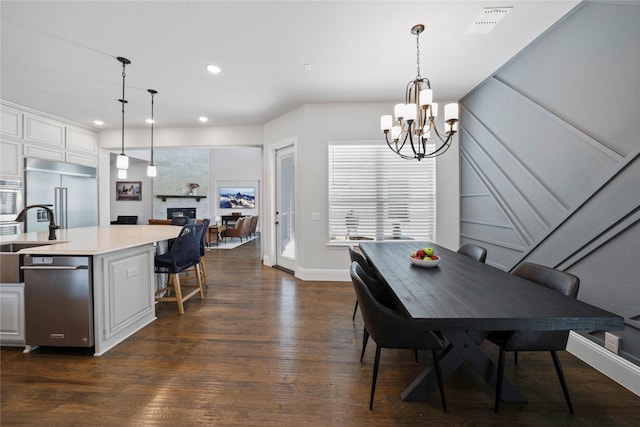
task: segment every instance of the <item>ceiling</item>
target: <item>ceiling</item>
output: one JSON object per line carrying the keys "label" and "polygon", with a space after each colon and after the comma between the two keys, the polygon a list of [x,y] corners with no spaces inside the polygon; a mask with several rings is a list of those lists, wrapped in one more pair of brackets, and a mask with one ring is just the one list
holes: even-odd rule
{"label": "ceiling", "polygon": [[[157,90],[155,109],[156,127],[204,126],[196,119],[203,114],[210,119],[206,126],[259,125],[304,103],[381,101],[393,103],[402,101],[406,84],[416,76],[416,37],[409,31],[414,24],[425,24],[426,30],[420,37],[421,75],[430,79],[436,101],[449,101],[461,98],[580,2],[572,1],[244,1],[1,1],[1,68],[0,95],[2,99],[96,128],[92,121],[101,119],[106,130],[121,127],[122,64],[115,57],[124,56],[132,62],[126,69],[126,128],[145,127],[144,119],[150,116],[150,88]],[[464,34],[484,7],[514,6],[492,33],[483,35]],[[222,72],[214,76],[204,69],[207,64],[220,65]]]}

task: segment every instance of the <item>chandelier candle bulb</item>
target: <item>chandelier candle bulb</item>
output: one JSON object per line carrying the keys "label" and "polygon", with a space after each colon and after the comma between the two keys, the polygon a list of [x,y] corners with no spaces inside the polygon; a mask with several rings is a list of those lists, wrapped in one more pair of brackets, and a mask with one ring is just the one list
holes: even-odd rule
{"label": "chandelier candle bulb", "polygon": [[416,120],[417,115],[416,104],[414,103],[410,103],[405,106],[405,117],[404,117],[406,121],[410,121]]}
{"label": "chandelier candle bulb", "polygon": [[381,130],[383,131],[387,131],[391,129],[392,127],[392,116],[390,115],[383,115],[380,122],[381,124]]}
{"label": "chandelier candle bulb", "polygon": [[405,109],[405,105],[403,104],[396,104],[394,107],[394,114],[397,121],[401,120],[404,116]]}
{"label": "chandelier candle bulb", "polygon": [[431,117],[437,117],[438,115],[438,104],[436,103],[432,103],[431,106]]}
{"label": "chandelier candle bulb", "polygon": [[433,103],[433,93],[431,89],[423,89],[425,90],[420,91],[419,96],[420,102],[420,106],[425,106]]}
{"label": "chandelier candle bulb", "polygon": [[458,120],[458,104],[456,103],[452,103],[445,105],[445,122],[447,122],[450,120]]}
{"label": "chandelier candle bulb", "polygon": [[397,140],[399,137],[401,133],[401,127],[399,126],[394,126],[391,130],[391,135],[393,140]]}

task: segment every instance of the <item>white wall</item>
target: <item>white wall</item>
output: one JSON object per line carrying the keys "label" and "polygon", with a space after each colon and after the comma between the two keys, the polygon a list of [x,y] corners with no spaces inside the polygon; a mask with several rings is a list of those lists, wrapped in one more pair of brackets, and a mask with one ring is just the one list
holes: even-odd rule
{"label": "white wall", "polygon": [[[117,179],[117,170],[115,167],[115,154],[110,154],[111,159],[109,167],[111,177],[109,187],[109,221],[116,220],[118,215],[133,215],[138,216],[138,224],[147,224],[152,214],[151,207],[151,201],[153,196],[151,179],[146,176],[146,168],[148,163],[135,158],[130,158],[129,168],[127,172],[127,178],[121,180]],[[116,200],[116,181],[140,181],[142,200],[138,201],[127,200],[121,201]]]}
{"label": "white wall", "polygon": [[[348,271],[349,259],[345,247],[328,246],[328,142],[334,140],[378,140],[384,145],[383,135],[379,130],[379,117],[392,111],[393,105],[388,103],[329,103],[325,104],[307,104],[264,125],[265,156],[285,140],[294,138],[296,142],[296,252],[297,262],[296,275],[305,280],[349,280]],[[437,160],[438,176],[438,228],[436,233],[438,242],[457,249],[458,233],[458,169],[457,150],[452,150]],[[271,233],[263,233],[265,248],[273,247]],[[312,213],[320,213],[320,221],[311,221]],[[267,157],[265,170],[269,170],[271,160]],[[446,159],[441,167],[441,158]]]}

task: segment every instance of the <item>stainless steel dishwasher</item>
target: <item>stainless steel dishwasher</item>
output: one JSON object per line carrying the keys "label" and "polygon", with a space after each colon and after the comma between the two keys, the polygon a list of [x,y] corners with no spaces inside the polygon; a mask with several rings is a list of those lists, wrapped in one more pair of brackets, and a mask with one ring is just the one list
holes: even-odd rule
{"label": "stainless steel dishwasher", "polygon": [[24,273],[25,293],[25,311],[26,345],[34,346],[90,347],[94,345],[93,324],[92,261],[92,257],[80,256],[57,256],[25,255],[22,267]]}

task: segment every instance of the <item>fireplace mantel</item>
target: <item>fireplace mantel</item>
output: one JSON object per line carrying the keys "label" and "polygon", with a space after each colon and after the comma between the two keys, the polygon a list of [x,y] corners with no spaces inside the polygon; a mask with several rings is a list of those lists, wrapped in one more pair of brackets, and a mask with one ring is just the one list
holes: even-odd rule
{"label": "fireplace mantel", "polygon": [[204,195],[158,195],[155,197],[162,199],[163,202],[165,202],[167,198],[191,198],[196,199],[196,202],[199,202],[201,198],[205,198],[208,196]]}

